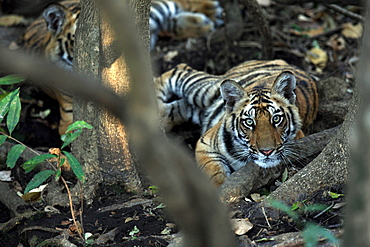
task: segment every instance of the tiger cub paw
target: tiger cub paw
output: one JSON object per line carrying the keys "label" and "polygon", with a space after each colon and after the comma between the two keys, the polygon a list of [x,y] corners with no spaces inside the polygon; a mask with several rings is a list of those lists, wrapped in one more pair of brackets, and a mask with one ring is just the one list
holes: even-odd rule
{"label": "tiger cub paw", "polygon": [[223,16],[223,9],[218,1],[199,1],[198,4],[197,9],[193,10],[196,12],[199,12],[204,14],[208,17],[213,21],[214,21],[216,27],[220,26],[224,23]]}
{"label": "tiger cub paw", "polygon": [[174,0],[180,4],[183,10],[188,11],[202,13],[212,20],[214,23],[216,27],[221,25],[224,23],[223,18],[223,9],[218,1],[206,0],[195,1],[181,0]]}

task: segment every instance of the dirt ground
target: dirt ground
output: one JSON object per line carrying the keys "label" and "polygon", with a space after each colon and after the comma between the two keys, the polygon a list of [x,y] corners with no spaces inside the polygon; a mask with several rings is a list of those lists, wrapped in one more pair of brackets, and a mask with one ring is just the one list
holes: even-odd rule
{"label": "dirt ground", "polygon": [[[69,208],[55,206],[56,211],[45,212],[45,202],[31,202],[24,210],[31,209],[31,213],[25,214],[23,218],[13,218],[8,209],[0,202],[0,246],[57,246],[63,238],[78,246],[167,246],[179,229],[165,213],[165,207],[160,201],[160,196],[149,189],[145,195],[138,195],[125,192],[118,186],[102,189],[98,193],[96,202],[90,207],[80,206],[75,213],[82,224],[85,233],[91,233],[96,243],[82,242],[71,219],[71,213]],[[356,27],[359,22],[347,16],[333,11],[321,4],[311,4],[286,6],[274,4],[264,7],[273,36],[275,54],[274,58],[283,59],[307,71],[318,80],[318,87],[320,95],[320,110],[315,124],[309,129],[307,134],[317,132],[340,124],[344,120],[346,108],[353,92],[356,61],[358,57],[359,35],[343,32],[346,26],[355,33],[359,31]],[[222,74],[232,67],[244,61],[261,58],[261,35],[244,7],[240,6],[244,21],[242,36],[237,40],[230,41],[227,37],[215,44],[211,44],[212,35],[187,41],[164,38],[160,39],[152,53],[154,74],[158,75],[180,63],[186,63],[196,69],[206,71],[212,74]],[[278,243],[278,237],[285,233],[294,233],[302,229],[305,222],[315,222],[340,235],[343,219],[343,196],[333,197],[330,193],[344,194],[344,186],[322,190],[300,202],[303,205],[323,204],[328,209],[314,212],[300,212],[299,217],[300,221],[295,221],[283,214],[276,222],[251,214],[250,210],[256,202],[254,198],[248,198],[236,204],[230,205],[230,213],[233,218],[247,219],[254,225],[251,230],[238,238],[243,247],[247,242],[255,246],[272,246]],[[59,120],[57,103],[40,90],[29,84],[21,84],[22,116],[20,125],[14,135],[25,144],[38,150],[46,151],[51,147],[60,147],[60,141],[57,132],[57,124]],[[20,32],[20,28],[6,29],[1,27],[0,32],[1,45],[8,46],[10,41]],[[326,54],[318,53],[313,57],[323,59],[320,63],[315,65],[316,60],[311,57],[314,47],[319,48]],[[278,186],[279,181],[259,193],[261,197]],[[361,14],[361,8],[350,6],[348,10]],[[195,141],[191,135],[182,138],[191,144]],[[325,84],[332,77],[340,78],[333,83]],[[8,86],[5,91],[11,91]],[[1,170],[6,168],[0,165]]]}

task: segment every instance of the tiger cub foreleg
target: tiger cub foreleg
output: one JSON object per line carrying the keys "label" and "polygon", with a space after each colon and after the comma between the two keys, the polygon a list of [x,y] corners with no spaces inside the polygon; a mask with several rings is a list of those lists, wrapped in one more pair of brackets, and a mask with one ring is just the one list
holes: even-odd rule
{"label": "tiger cub foreleg", "polygon": [[72,96],[59,92],[55,92],[55,97],[57,100],[59,104],[60,114],[60,120],[58,130],[59,134],[61,135],[65,134],[67,129],[69,125],[73,123],[73,101]]}
{"label": "tiger cub foreleg", "polygon": [[166,131],[170,131],[173,127],[194,119],[197,125],[199,121],[198,117],[202,109],[195,104],[189,102],[192,92],[189,92],[184,89],[193,84],[185,79],[193,74],[193,69],[185,64],[180,64],[173,68],[154,80],[159,116]]}
{"label": "tiger cub foreleg", "polygon": [[161,120],[163,126],[166,132],[167,132],[171,131],[174,126],[179,125],[183,123],[188,121],[191,117],[191,113],[192,111],[190,106],[185,99],[180,99],[170,102],[164,102],[160,100],[158,100],[159,116]]}
{"label": "tiger cub foreleg", "polygon": [[195,153],[196,161],[199,166],[200,170],[206,173],[213,184],[217,187],[224,183],[224,182],[231,173],[231,172],[227,165],[227,160],[220,150],[218,150],[219,145],[217,145],[218,140],[217,135],[218,132],[214,130],[216,130],[219,124],[212,128],[203,135],[198,141],[196,147]]}

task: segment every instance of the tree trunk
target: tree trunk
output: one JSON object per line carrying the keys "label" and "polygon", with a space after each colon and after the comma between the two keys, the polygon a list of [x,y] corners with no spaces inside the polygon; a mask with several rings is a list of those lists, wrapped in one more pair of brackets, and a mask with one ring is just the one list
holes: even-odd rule
{"label": "tree trunk", "polygon": [[369,98],[370,90],[370,73],[369,69],[370,63],[370,34],[369,30],[370,20],[370,4],[368,0],[366,10],[367,13],[364,25],[365,27],[362,44],[360,60],[358,63],[358,96],[359,107],[355,125],[354,126],[354,133],[350,136],[352,137],[351,158],[352,162],[350,179],[349,180],[347,215],[345,221],[345,227],[344,246],[370,246],[370,225],[369,221],[370,217],[370,141],[369,110],[370,102]]}
{"label": "tree trunk", "polygon": [[[109,185],[116,184],[120,184],[132,191],[138,191],[142,189],[142,178],[129,149],[125,127],[121,123],[119,120],[106,110],[90,102],[83,101],[76,97],[74,108],[74,116],[75,120],[83,120],[93,125],[93,130],[84,132],[73,144],[73,152],[84,167],[86,173],[87,181],[84,185],[85,198],[90,202],[97,188],[101,184]],[[80,17],[79,26],[76,34],[75,69],[95,78],[114,90],[118,94],[125,94],[129,89],[129,77],[127,73],[124,57],[116,52],[115,45],[115,39],[110,25],[101,14],[99,7],[90,0],[81,1],[82,9],[82,13]],[[136,11],[136,18],[138,25],[143,31],[143,38],[149,40],[147,23],[149,14],[149,1],[141,1],[145,3],[136,2],[141,8]]]}

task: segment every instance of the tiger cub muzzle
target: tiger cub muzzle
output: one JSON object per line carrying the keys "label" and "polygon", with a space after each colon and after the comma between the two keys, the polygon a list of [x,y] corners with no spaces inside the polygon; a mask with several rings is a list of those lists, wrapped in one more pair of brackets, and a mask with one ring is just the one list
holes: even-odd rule
{"label": "tiger cub muzzle", "polygon": [[252,121],[252,118],[248,118],[243,124],[248,126],[247,129],[247,137],[249,140],[249,149],[251,154],[251,158],[255,163],[264,168],[272,167],[277,165],[281,162],[282,158],[283,146],[283,140],[282,136],[284,131],[282,127],[286,121],[282,115],[272,115],[267,111],[261,111],[260,115],[259,113]]}

